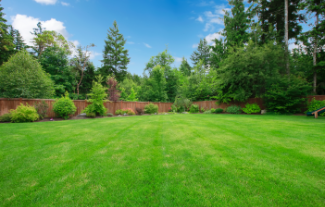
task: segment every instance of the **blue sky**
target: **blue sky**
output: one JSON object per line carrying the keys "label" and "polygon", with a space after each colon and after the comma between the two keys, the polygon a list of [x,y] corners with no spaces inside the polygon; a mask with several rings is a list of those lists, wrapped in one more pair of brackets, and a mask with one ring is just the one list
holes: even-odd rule
{"label": "blue sky", "polygon": [[215,38],[220,38],[220,34],[215,33],[223,29],[223,23],[221,19],[224,14],[222,10],[230,8],[226,0],[212,1],[188,0],[62,0],[2,0],[2,5],[6,14],[6,18],[10,24],[20,31],[27,43],[31,38],[30,31],[35,27],[38,21],[41,21],[46,29],[51,30],[55,30],[63,34],[68,40],[73,42],[77,45],[87,46],[87,44],[93,43],[97,46],[92,49],[91,61],[97,66],[101,66],[102,52],[104,48],[104,41],[106,38],[108,28],[112,26],[114,20],[116,20],[121,32],[127,40],[125,48],[129,50],[129,54],[131,61],[127,68],[129,72],[141,75],[146,64],[152,56],[156,55],[164,50],[168,44],[169,53],[175,57],[175,61],[174,66],[178,67],[182,57],[187,58],[191,62],[189,58],[201,38],[206,38],[209,43]]}

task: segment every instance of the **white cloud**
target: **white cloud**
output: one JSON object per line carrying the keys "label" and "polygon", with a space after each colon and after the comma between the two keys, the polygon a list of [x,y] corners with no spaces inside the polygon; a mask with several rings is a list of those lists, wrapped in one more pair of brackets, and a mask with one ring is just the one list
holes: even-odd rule
{"label": "white cloud", "polygon": [[204,21],[202,17],[200,15],[196,20],[200,22],[203,22]]}
{"label": "white cloud", "polygon": [[145,43],[142,43],[148,48],[152,48],[149,44]]}
{"label": "white cloud", "polygon": [[62,5],[65,6],[69,6],[70,4],[65,2],[61,2]]}
{"label": "white cloud", "polygon": [[224,4],[220,5],[215,6],[215,10],[214,12],[210,11],[203,12],[207,20],[204,29],[204,31],[213,31],[215,28],[215,24],[219,25],[223,25],[224,24],[223,19],[223,15],[225,14],[224,10],[230,10],[229,8],[225,8],[227,7]]}
{"label": "white cloud", "polygon": [[30,32],[32,32],[34,27],[35,29],[37,26],[38,22],[41,22],[43,27],[47,30],[53,30],[61,34],[67,39],[69,35],[63,22],[57,20],[53,18],[49,20],[45,21],[41,21],[40,19],[29,16],[18,14],[16,16],[12,17],[12,25],[14,28],[19,30],[26,43],[31,45],[33,36]]}
{"label": "white cloud", "polygon": [[176,63],[181,63],[182,62],[182,58],[178,57],[174,57]]}
{"label": "white cloud", "polygon": [[197,48],[198,46],[198,44],[194,44],[193,43],[192,48]]}
{"label": "white cloud", "polygon": [[41,4],[50,5],[54,5],[57,1],[58,0],[33,0],[36,2]]}
{"label": "white cloud", "polygon": [[219,39],[223,36],[221,34],[217,33],[212,33],[214,34],[210,34],[205,37],[206,40],[209,45],[214,42],[212,41],[215,39]]}
{"label": "white cloud", "polygon": [[89,55],[90,55],[89,59],[92,60],[98,56],[102,54],[94,51],[89,51]]}

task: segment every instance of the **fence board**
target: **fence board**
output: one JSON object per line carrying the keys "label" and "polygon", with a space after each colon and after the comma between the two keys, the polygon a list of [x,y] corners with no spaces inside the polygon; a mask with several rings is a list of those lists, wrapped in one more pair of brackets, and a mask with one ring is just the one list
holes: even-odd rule
{"label": "fence board", "polygon": [[[54,99],[28,99],[16,98],[14,99],[0,98],[0,115],[6,114],[12,109],[16,109],[22,102],[25,106],[27,102],[29,105],[33,105],[44,100],[49,106],[47,117],[54,117],[56,116],[52,109],[55,101]],[[145,105],[152,103],[159,106],[159,113],[168,112],[173,103],[151,102],[128,102],[120,101],[118,102],[109,102],[103,103],[110,113],[115,114],[115,111],[119,109],[130,108],[136,112],[136,108],[144,109]],[[200,108],[204,107],[206,111],[212,108],[220,108],[225,109],[231,105],[238,105],[244,107],[248,103],[252,104],[253,103],[257,103],[261,109],[265,109],[262,98],[251,98],[246,102],[241,102],[233,101],[228,104],[222,103],[218,105],[216,100],[210,101],[197,101],[192,104],[197,104]],[[86,108],[89,103],[85,100],[75,100],[73,101],[77,109],[77,110],[74,116],[81,114],[84,109]],[[308,101],[311,101],[315,97],[316,100],[325,100],[325,95],[317,95],[313,96],[307,96]]]}

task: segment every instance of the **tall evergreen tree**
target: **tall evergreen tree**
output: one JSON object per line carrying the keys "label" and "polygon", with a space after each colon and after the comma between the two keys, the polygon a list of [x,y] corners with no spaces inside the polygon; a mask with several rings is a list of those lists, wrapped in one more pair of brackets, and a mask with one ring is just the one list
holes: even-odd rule
{"label": "tall evergreen tree", "polygon": [[243,1],[244,0],[229,0],[229,4],[235,6],[231,9],[232,17],[228,11],[226,11],[224,17],[224,21],[225,27],[222,33],[226,40],[226,43],[227,47],[232,46],[241,46],[245,43],[248,42],[249,35],[247,31],[249,27],[250,20],[249,19],[249,13],[245,11],[245,7]]}
{"label": "tall evergreen tree", "polygon": [[[265,16],[267,16],[267,20],[268,24],[274,28],[275,28],[276,32],[276,41],[279,43],[284,43],[285,33],[285,2],[282,0],[270,0],[267,6],[267,11],[264,12]],[[297,37],[301,32],[302,30],[302,26],[298,23],[305,21],[304,15],[303,14],[299,14],[300,9],[299,4],[303,1],[301,0],[288,0],[288,39],[297,38]]]}
{"label": "tall evergreen tree", "polygon": [[210,46],[211,52],[210,58],[211,68],[217,69],[218,68],[219,68],[222,61],[223,60],[226,58],[227,54],[225,42],[223,39],[217,40],[219,39],[215,39],[214,41],[214,45],[212,46]]}
{"label": "tall evergreen tree", "polygon": [[[299,39],[303,42],[306,47],[314,49],[313,50],[313,55],[312,53],[313,59],[313,93],[316,94],[317,84],[317,75],[321,68],[325,65],[325,61],[321,59],[317,58],[317,55],[318,51],[321,51],[325,44],[325,1],[321,0],[305,0],[302,4],[302,8],[305,8],[307,13],[311,15],[314,19],[315,17],[315,22],[311,30],[306,32],[301,35]],[[319,17],[323,17],[324,18],[319,18]]]}
{"label": "tall evergreen tree", "polygon": [[179,70],[184,74],[182,75],[189,76],[190,76],[191,72],[191,67],[187,61],[187,59],[183,57],[182,60],[181,64],[179,68]]}
{"label": "tall evergreen tree", "polygon": [[[14,48],[15,46],[13,42],[13,37],[9,34],[8,30],[9,26],[6,24],[7,20],[3,17],[4,15],[3,10],[4,8],[0,6],[0,65],[1,65],[8,60],[10,56],[14,53]],[[0,2],[1,4],[1,0],[0,0]]]}
{"label": "tall evergreen tree", "polygon": [[196,51],[194,51],[190,58],[193,62],[193,65],[196,65],[201,61],[199,60],[203,60],[205,67],[208,67],[209,63],[210,63],[209,60],[210,53],[209,52],[210,49],[208,44],[207,43],[206,39],[204,38],[205,39],[200,39],[200,41]]}
{"label": "tall evergreen tree", "polygon": [[128,56],[128,50],[124,49],[124,46],[126,42],[122,34],[119,33],[118,25],[117,24],[115,20],[112,28],[109,28],[107,36],[107,40],[105,40],[105,47],[103,53],[103,57],[104,59],[102,61],[103,65],[100,69],[100,73],[105,76],[113,75],[116,77],[117,81],[123,81],[124,78],[127,73],[127,66],[130,61],[130,59]]}

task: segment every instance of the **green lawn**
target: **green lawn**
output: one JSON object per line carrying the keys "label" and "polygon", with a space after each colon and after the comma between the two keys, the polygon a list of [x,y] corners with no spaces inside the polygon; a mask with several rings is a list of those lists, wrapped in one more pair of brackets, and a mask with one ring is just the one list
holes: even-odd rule
{"label": "green lawn", "polygon": [[18,124],[0,124],[0,206],[201,206],[325,206],[325,119],[300,116],[207,115],[203,114],[183,115],[142,116]]}

